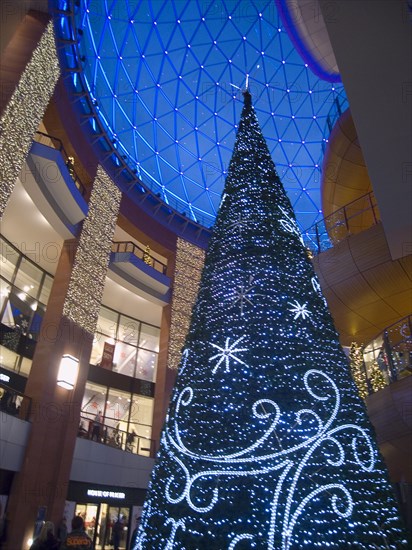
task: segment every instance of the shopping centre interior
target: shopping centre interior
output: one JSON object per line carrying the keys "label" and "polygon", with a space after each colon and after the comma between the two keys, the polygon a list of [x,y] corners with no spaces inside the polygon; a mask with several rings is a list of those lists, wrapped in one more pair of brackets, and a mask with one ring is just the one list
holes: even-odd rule
{"label": "shopping centre interior", "polygon": [[410,158],[412,107],[412,11],[407,0],[334,0],[172,1],[117,1],[21,0],[1,3],[1,115],[0,158],[1,188],[0,349],[0,518],[6,527],[2,549],[28,548],[37,526],[46,518],[59,525],[63,517],[83,516],[96,548],[108,547],[113,524],[119,517],[123,524],[121,549],[127,548],[145,497],[204,262],[204,256],[220,202],[243,102],[242,89],[249,88],[263,133],[291,203],[345,352],[360,350],[361,368],[355,373],[405,521],[412,531],[412,166]]}

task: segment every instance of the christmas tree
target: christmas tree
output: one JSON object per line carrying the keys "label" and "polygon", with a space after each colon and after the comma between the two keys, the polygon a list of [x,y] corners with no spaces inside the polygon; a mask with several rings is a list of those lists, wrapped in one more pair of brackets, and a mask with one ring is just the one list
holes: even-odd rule
{"label": "christmas tree", "polygon": [[367,377],[366,369],[363,358],[363,346],[359,346],[353,341],[350,348],[349,359],[352,376],[354,380],[361,398],[365,399],[372,391],[369,380]]}
{"label": "christmas tree", "polygon": [[220,209],[208,250],[199,291],[150,486],[144,507],[136,549],[220,550],[329,548],[336,549],[407,548],[406,540],[382,461],[375,445],[362,400],[359,398],[317,279],[302,242],[292,207],[283,189],[257,121],[250,94],[246,90],[244,105]]}

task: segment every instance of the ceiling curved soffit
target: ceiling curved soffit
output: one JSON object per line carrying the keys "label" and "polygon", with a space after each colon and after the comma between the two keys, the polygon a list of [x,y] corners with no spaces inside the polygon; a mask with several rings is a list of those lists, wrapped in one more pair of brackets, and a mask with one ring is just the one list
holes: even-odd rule
{"label": "ceiling curved soffit", "polygon": [[359,142],[357,133],[349,108],[337,120],[329,137],[322,166],[322,206],[325,217],[372,191],[372,187],[367,168]]}
{"label": "ceiling curved soffit", "polygon": [[[330,41],[321,9],[318,0],[275,0],[279,13],[281,14],[282,20],[296,48],[311,68],[316,75],[325,80],[332,82],[340,82],[341,79],[337,62]],[[327,11],[327,17],[336,17],[337,6],[332,3],[328,3],[325,7]]]}
{"label": "ceiling curved soffit", "polygon": [[313,264],[319,279],[336,327],[340,335],[341,344],[348,346],[354,341],[366,345],[386,328],[411,313],[412,295],[412,255],[393,261],[391,257],[382,224],[379,223],[362,232],[351,236],[334,247],[313,258]]}

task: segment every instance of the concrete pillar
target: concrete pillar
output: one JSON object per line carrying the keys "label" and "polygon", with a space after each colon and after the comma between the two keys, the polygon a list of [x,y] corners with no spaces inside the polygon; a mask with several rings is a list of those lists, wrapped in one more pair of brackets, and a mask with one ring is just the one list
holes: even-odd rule
{"label": "concrete pillar", "polygon": [[175,380],[191,318],[192,309],[196,300],[202,271],[204,263],[205,251],[181,238],[177,238],[176,251],[174,262],[170,262],[169,268],[173,274],[172,295],[171,304],[164,308],[162,318],[158,374],[156,382],[155,404],[152,436],[155,441],[156,448],[158,448],[161,430],[163,426],[171,393]]}

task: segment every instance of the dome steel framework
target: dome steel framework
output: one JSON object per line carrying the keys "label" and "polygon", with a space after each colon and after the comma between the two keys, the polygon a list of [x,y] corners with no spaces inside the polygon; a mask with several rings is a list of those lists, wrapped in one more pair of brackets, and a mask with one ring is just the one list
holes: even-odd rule
{"label": "dome steel framework", "polygon": [[[241,90],[248,86],[267,142],[302,229],[309,227],[321,217],[320,192],[322,148],[329,134],[327,118],[337,101],[346,101],[343,85],[320,80],[300,58],[282,25],[273,0],[234,1],[194,0],[114,0],[110,1],[84,0],[72,6],[73,14],[70,33],[66,16],[60,14],[57,26],[61,35],[74,36],[76,45],[65,43],[66,66],[82,68],[69,73],[74,90],[87,90],[93,114],[89,123],[97,132],[96,124],[105,130],[109,152],[113,152],[114,168],[127,165],[141,184],[160,200],[205,227],[212,226],[219,205],[242,106]],[[70,11],[71,3],[59,3],[60,9],[66,5]]]}

